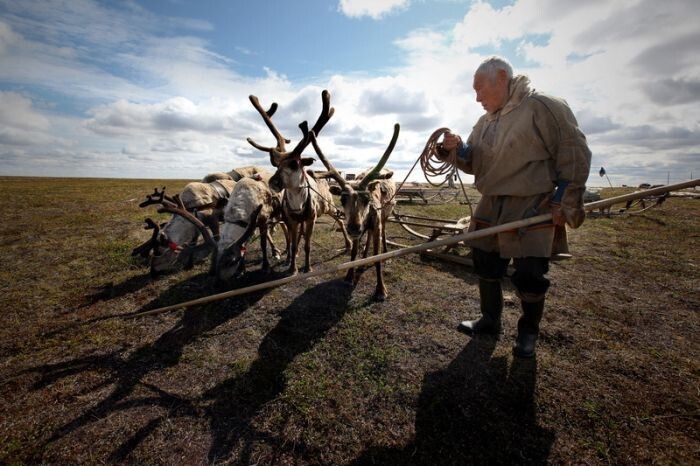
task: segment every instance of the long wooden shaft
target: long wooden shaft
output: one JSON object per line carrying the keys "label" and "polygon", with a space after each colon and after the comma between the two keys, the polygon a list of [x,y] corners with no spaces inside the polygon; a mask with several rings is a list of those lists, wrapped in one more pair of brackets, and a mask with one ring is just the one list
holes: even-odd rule
{"label": "long wooden shaft", "polygon": [[[543,214],[537,216],[483,229],[451,236],[446,238],[408,247],[337,265],[331,268],[283,278],[262,283],[189,301],[148,311],[126,315],[123,317],[136,317],[155,314],[217,301],[261,290],[280,286],[291,282],[309,279],[317,276],[334,273],[371,264],[393,258],[424,251],[429,249],[456,244],[463,241],[476,239],[548,221],[552,218],[552,214]],[[700,185],[700,179],[687,182],[665,186],[628,194],[590,203],[584,206],[586,212],[626,201]]]}
{"label": "long wooden shaft", "polygon": [[700,185],[700,179],[695,179],[690,181],[671,185],[667,185],[635,192],[586,204],[584,207],[586,211],[590,211],[620,203],[650,196],[659,195],[671,191],[675,191]]}

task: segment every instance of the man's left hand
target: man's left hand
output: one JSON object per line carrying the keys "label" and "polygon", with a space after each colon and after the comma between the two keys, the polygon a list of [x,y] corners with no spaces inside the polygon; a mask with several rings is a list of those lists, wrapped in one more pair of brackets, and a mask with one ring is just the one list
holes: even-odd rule
{"label": "man's left hand", "polygon": [[560,226],[564,226],[566,223],[566,219],[564,214],[561,208],[561,204],[555,203],[550,204],[550,208],[552,216],[552,220],[555,225]]}

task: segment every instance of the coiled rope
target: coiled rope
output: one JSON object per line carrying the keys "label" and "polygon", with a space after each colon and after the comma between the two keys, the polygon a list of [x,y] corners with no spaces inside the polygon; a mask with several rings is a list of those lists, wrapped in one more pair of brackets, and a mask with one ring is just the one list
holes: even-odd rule
{"label": "coiled rope", "polygon": [[[470,215],[473,216],[473,210],[471,201],[467,194],[457,166],[457,149],[451,150],[446,158],[439,158],[437,155],[439,149],[438,142],[443,135],[447,133],[451,133],[451,129],[443,127],[434,131],[428,139],[422,152],[419,158],[421,168],[428,183],[433,186],[440,187],[449,181],[450,177],[456,174],[458,180],[463,194],[470,210]],[[438,182],[433,180],[442,178],[442,181]]]}

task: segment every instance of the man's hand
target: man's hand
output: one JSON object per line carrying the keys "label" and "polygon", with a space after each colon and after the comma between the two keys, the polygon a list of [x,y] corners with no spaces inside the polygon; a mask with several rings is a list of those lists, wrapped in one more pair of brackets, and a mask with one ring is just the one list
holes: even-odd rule
{"label": "man's hand", "polygon": [[558,226],[564,226],[566,223],[566,219],[564,214],[561,209],[561,204],[557,203],[550,203],[550,209],[552,216],[553,223]]}
{"label": "man's hand", "polygon": [[444,134],[443,142],[442,144],[442,148],[447,151],[451,151],[461,145],[462,141],[460,136],[449,132]]}

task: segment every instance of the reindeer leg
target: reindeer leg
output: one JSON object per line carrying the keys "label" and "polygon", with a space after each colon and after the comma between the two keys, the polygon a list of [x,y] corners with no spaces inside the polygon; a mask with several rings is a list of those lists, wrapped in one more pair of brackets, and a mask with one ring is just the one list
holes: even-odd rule
{"label": "reindeer leg", "polygon": [[261,246],[262,254],[262,269],[264,273],[269,273],[270,269],[267,253],[267,248],[268,236],[269,234],[267,224],[263,224],[265,225],[259,227],[260,242]]}
{"label": "reindeer leg", "polygon": [[307,221],[305,227],[305,236],[304,238],[305,242],[304,246],[305,258],[305,264],[301,272],[307,273],[312,271],[310,264],[311,236],[312,237],[315,224],[315,217]]}
{"label": "reindeer leg", "polygon": [[345,252],[346,254],[350,252],[352,245],[352,243],[345,227],[344,221],[341,219],[336,219],[336,220],[343,235],[345,244]]}
{"label": "reindeer leg", "polygon": [[268,230],[267,236],[269,244],[270,244],[271,248],[272,257],[276,260],[277,260],[281,259],[281,255],[280,251],[276,246],[274,242],[273,237],[271,231]]}
{"label": "reindeer leg", "polygon": [[[381,235],[383,253],[386,253],[388,250],[387,246],[386,231],[386,225],[387,219],[382,217],[381,226],[382,224],[380,236]],[[391,263],[391,259],[387,259],[386,264]]]}
{"label": "reindeer leg", "polygon": [[287,257],[287,262],[289,261],[289,257],[291,253],[291,243],[289,231],[288,227],[286,223],[282,223],[281,226],[284,236],[286,245],[285,248],[285,253]]}
{"label": "reindeer leg", "polygon": [[[353,261],[356,259],[359,246],[359,239],[354,239],[352,242],[351,256],[350,260]],[[350,268],[352,269],[348,269],[345,279],[345,281],[353,284],[354,287],[355,283],[355,272],[354,268]]]}
{"label": "reindeer leg", "polygon": [[291,275],[295,275],[298,271],[296,263],[296,259],[298,251],[298,245],[300,237],[300,231],[301,224],[297,223],[290,223],[289,227],[289,231],[291,239],[291,252],[289,257],[290,261],[290,265],[288,271]]}
{"label": "reindeer leg", "polygon": [[[371,239],[373,239],[369,237],[374,235],[374,231],[370,232],[367,232],[367,236],[365,246],[363,253],[363,258],[366,258],[368,255]],[[376,250],[375,253],[376,255]]]}
{"label": "reindeer leg", "polygon": [[[374,300],[381,302],[385,300],[387,296],[387,291],[383,280],[382,261],[375,262],[375,267],[377,279],[377,283],[375,292],[374,296]],[[374,255],[377,255],[379,253],[381,230],[379,231],[374,231],[373,240],[374,251]],[[369,238],[368,241],[369,244]]]}
{"label": "reindeer leg", "polygon": [[[368,230],[365,244],[363,252],[363,258],[366,258],[368,255],[369,249],[371,242],[371,235],[374,233]],[[367,270],[368,266],[362,266],[357,268],[357,270],[355,273],[355,285],[360,279],[362,274]]]}

